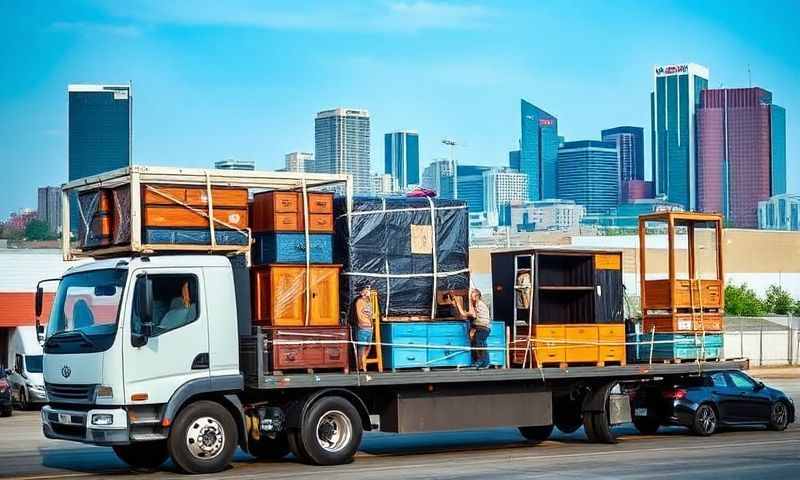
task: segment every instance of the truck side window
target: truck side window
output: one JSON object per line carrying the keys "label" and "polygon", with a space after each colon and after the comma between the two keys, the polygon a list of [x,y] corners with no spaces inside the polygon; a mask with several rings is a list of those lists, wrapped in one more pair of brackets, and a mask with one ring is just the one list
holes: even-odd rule
{"label": "truck side window", "polygon": [[[195,321],[199,317],[198,282],[196,275],[184,274],[152,274],[148,276],[152,283],[153,300],[152,311],[152,336],[157,336],[189,324]],[[134,312],[131,322],[131,329],[133,333],[141,333],[142,320],[137,312]],[[138,278],[134,296],[144,295],[143,277]],[[134,305],[138,304],[138,299],[134,297]]]}

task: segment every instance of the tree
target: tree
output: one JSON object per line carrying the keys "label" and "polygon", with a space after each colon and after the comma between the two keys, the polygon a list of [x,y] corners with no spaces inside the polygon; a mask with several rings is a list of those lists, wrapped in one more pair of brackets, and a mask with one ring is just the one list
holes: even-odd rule
{"label": "tree", "polygon": [[765,305],[768,312],[774,313],[780,315],[787,315],[791,313],[794,307],[795,302],[789,293],[779,285],[772,285],[767,289]]}
{"label": "tree", "polygon": [[795,316],[800,316],[800,300],[798,300],[794,305],[792,314]]}
{"label": "tree", "polygon": [[25,229],[25,238],[29,240],[47,240],[52,238],[50,233],[48,224],[40,220],[34,219],[29,221]]}
{"label": "tree", "polygon": [[728,315],[737,316],[758,316],[763,315],[767,312],[764,303],[746,283],[739,286],[733,285],[726,286],[725,291],[725,310]]}

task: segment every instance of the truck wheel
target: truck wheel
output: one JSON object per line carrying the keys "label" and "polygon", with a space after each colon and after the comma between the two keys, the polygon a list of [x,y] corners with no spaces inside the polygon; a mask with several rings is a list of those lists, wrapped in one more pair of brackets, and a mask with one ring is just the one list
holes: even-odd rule
{"label": "truck wheel", "polygon": [[616,436],[612,430],[607,412],[584,412],[584,425],[588,439],[594,443],[604,443],[613,444],[617,442]]}
{"label": "truck wheel", "polygon": [[554,425],[548,425],[544,426],[531,426],[519,427],[519,432],[524,438],[530,442],[537,443],[547,440],[553,431]]}
{"label": "truck wheel", "polygon": [[311,405],[303,422],[297,439],[300,443],[299,447],[303,449],[311,463],[318,465],[335,465],[350,462],[360,443],[363,431],[361,418],[355,407],[346,399],[336,396],[322,398]]}
{"label": "truck wheel", "polygon": [[571,404],[570,408],[558,409],[554,412],[554,422],[556,427],[562,432],[568,434],[574,433],[576,431],[583,425],[583,415],[580,410],[580,406]]}
{"label": "truck wheel", "polygon": [[302,444],[300,437],[300,431],[297,429],[290,429],[287,433],[287,440],[289,448],[292,453],[299,462],[306,463],[312,463],[309,457]]}
{"label": "truck wheel", "polygon": [[173,461],[179,468],[187,473],[198,474],[215,473],[221,471],[229,465],[237,447],[238,441],[238,433],[236,424],[230,413],[220,404],[210,401],[198,401],[184,408],[178,415],[171,429],[168,444],[169,453]]}
{"label": "truck wheel", "polygon": [[661,424],[660,420],[656,418],[646,417],[634,417],[633,422],[634,426],[641,434],[650,435],[657,433],[658,429],[659,429]]}
{"label": "truck wheel", "polygon": [[113,450],[118,458],[134,469],[139,470],[154,470],[164,463],[168,456],[167,445],[167,441],[154,441],[125,445],[113,446]]}
{"label": "truck wheel", "polygon": [[289,452],[288,436],[284,432],[273,439],[263,435],[259,440],[250,439],[248,446],[248,450],[250,454],[259,459],[266,460],[276,460],[285,457]]}

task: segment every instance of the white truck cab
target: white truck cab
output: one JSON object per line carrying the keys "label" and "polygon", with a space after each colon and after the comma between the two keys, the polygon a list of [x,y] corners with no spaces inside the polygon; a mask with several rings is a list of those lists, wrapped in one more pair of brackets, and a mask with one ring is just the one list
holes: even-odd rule
{"label": "white truck cab", "polygon": [[[146,447],[126,452],[125,445],[141,442],[167,457],[164,445],[175,414],[185,400],[200,393],[234,393],[243,390],[243,380],[239,369],[236,298],[231,260],[223,256],[201,255],[166,255],[162,256],[115,258],[88,263],[69,269],[60,281],[45,334],[43,372],[50,403],[42,409],[43,430],[46,437],[115,446],[120,455],[153,456]],[[213,441],[213,434],[206,433],[206,442]]]}
{"label": "white truck cab", "polygon": [[11,388],[13,401],[19,405],[24,411],[33,405],[47,403],[43,374],[43,363],[42,348],[38,340],[35,326],[22,326],[14,329],[9,339],[7,380]]}

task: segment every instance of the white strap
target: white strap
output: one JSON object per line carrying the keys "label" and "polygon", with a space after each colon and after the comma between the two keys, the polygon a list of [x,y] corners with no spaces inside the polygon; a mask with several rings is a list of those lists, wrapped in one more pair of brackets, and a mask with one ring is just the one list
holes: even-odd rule
{"label": "white strap", "polygon": [[301,182],[303,201],[303,219],[305,243],[305,262],[306,266],[305,275],[305,326],[310,325],[311,293],[311,282],[310,259],[311,249],[309,229],[308,194],[305,177],[303,177]]}
{"label": "white strap", "polygon": [[437,303],[436,301],[437,297],[437,270],[438,266],[437,253],[436,230],[436,220],[435,222],[436,209],[433,201],[431,197],[426,197],[430,205],[431,225],[432,258],[432,277],[433,281],[431,313],[431,320],[435,318]]}

